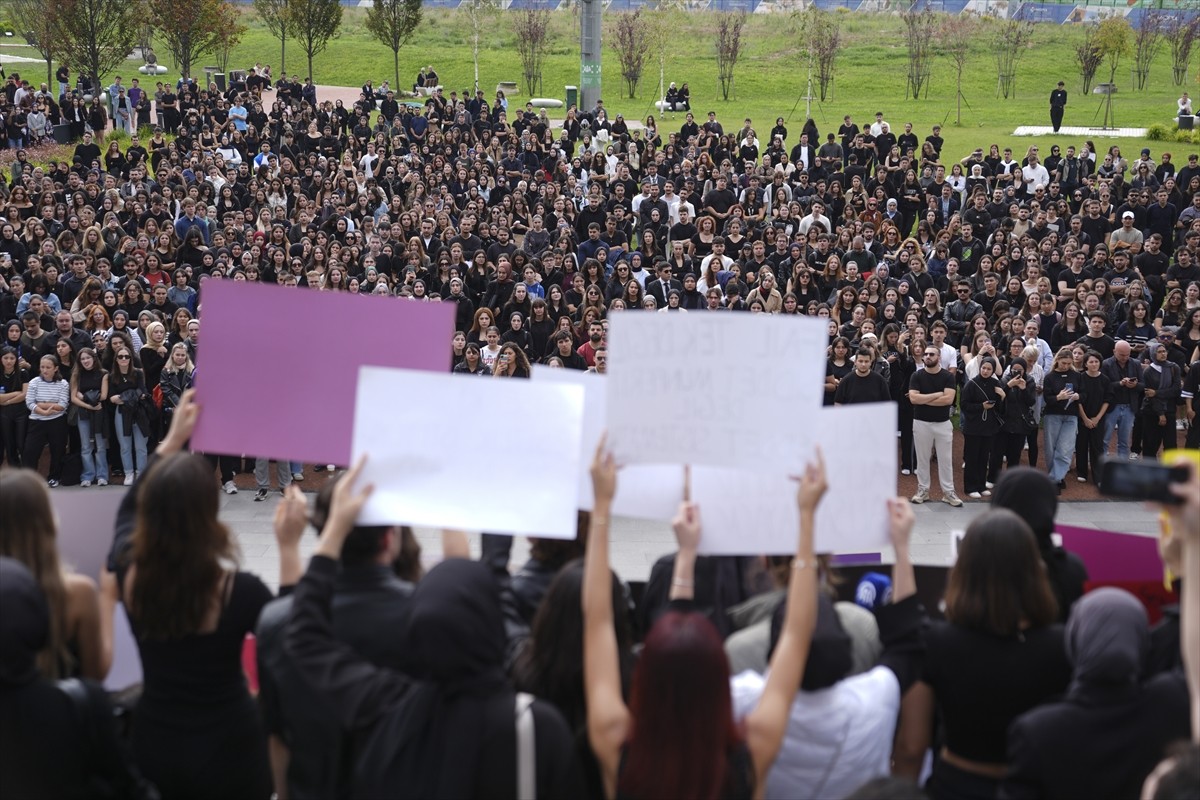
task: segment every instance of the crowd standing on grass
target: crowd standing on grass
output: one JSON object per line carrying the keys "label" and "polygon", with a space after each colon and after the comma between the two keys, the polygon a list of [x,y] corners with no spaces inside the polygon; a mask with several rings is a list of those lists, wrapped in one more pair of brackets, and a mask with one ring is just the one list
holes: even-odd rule
{"label": "crowd standing on grass", "polygon": [[[118,77],[81,117],[72,160],[33,165],[22,150],[0,188],[0,318],[5,322],[0,430],[8,463],[33,465],[49,449],[49,482],[103,486],[118,475],[130,484],[161,436],[180,393],[192,384],[203,282],[221,278],[457,304],[452,369],[475,374],[527,376],[532,362],[604,371],[607,324],[616,312],[806,314],[830,320],[825,403],[898,402],[901,473],[917,475],[916,504],[931,499],[933,453],[943,502],[986,498],[1003,468],[1040,463],[1057,483],[1095,480],[1101,455],[1149,459],[1179,443],[1200,444],[1194,397],[1200,378],[1200,170],[1196,154],[1126,157],[1114,146],[979,147],[963,155],[946,152],[939,125],[922,137],[910,122],[893,129],[882,112],[861,127],[848,114],[836,131],[820,131],[811,118],[796,132],[780,117],[760,131],[752,119],[726,128],[713,111],[633,125],[604,106],[567,109],[565,121],[478,91],[449,92],[424,82],[429,96],[414,102],[368,84],[352,106],[317,98],[314,84],[263,67],[223,91],[184,80],[144,88]],[[14,107],[54,105],[52,93],[13,73],[2,97]],[[59,76],[59,104],[81,109],[86,85],[71,87],[69,70]],[[237,460],[212,456],[227,491],[236,491]],[[276,467],[279,490],[304,474],[305,465],[282,463]],[[268,461],[253,464],[260,499],[271,489]],[[27,135],[10,126],[8,143],[20,149]],[[109,126],[132,133],[128,140],[108,137]]]}

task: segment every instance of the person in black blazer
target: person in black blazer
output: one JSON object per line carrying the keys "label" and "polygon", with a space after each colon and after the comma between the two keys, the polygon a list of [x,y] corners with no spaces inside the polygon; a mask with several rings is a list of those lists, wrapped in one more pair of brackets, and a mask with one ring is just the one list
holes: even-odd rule
{"label": "person in black blazer", "polygon": [[657,267],[659,278],[650,282],[646,288],[648,295],[654,298],[659,308],[664,308],[667,303],[667,298],[672,290],[679,290],[682,294],[683,286],[681,282],[673,278],[670,264],[661,261]]}

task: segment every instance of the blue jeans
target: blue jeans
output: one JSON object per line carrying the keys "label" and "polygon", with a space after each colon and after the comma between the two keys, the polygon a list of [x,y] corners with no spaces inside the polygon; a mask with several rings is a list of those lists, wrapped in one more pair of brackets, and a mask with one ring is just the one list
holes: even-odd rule
{"label": "blue jeans", "polygon": [[108,444],[102,432],[98,430],[93,431],[90,416],[85,412],[80,415],[78,422],[78,428],[81,444],[81,452],[82,468],[81,481],[94,481],[98,479],[108,480],[109,474],[109,469],[107,461],[107,450]]}
{"label": "blue jeans", "polygon": [[[124,427],[123,417],[124,409],[118,406],[114,423],[119,444],[124,471],[127,476],[131,475],[136,471],[144,470],[147,462],[147,438],[134,423],[132,427],[132,434],[128,435],[123,433]],[[133,460],[136,454],[136,462]]]}
{"label": "blue jeans", "polygon": [[1070,467],[1074,451],[1078,422],[1078,415],[1048,414],[1043,417],[1045,456],[1049,466],[1049,477],[1056,483],[1063,480]]}
{"label": "blue jeans", "polygon": [[1128,459],[1131,451],[1131,441],[1134,418],[1134,411],[1130,405],[1122,403],[1110,407],[1106,414],[1104,421],[1105,429],[1103,443],[1103,454],[1108,454],[1114,428],[1117,432],[1117,456],[1122,459]]}

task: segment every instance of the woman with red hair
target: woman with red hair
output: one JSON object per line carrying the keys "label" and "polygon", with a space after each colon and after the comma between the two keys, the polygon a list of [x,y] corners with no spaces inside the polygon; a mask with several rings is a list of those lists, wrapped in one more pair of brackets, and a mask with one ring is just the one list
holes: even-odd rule
{"label": "woman with red hair", "polygon": [[[781,746],[791,704],[802,678],[816,618],[817,588],[813,533],[816,508],[828,485],[820,453],[801,478],[797,496],[800,513],[799,541],[792,565],[784,624],[761,699],[740,728],[734,721],[729,687],[729,665],[719,634],[706,617],[693,611],[669,610],[650,630],[633,677],[629,707],[623,700],[612,609],[608,546],[608,522],[616,486],[616,467],[602,440],[591,469],[595,496],[586,556],[583,589],[584,637],[584,671],[589,741],[600,767],[606,798],[755,798],[764,796],[766,774]],[[698,508],[685,497],[672,525],[679,545],[670,597],[672,601],[690,601],[693,596],[695,563],[701,530]]]}

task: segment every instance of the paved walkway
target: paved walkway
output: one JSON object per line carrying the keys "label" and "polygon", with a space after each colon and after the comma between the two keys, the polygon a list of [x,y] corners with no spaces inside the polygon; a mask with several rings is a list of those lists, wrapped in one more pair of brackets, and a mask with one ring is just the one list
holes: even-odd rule
{"label": "paved walkway", "polygon": [[[1059,134],[1069,136],[1103,138],[1145,138],[1147,134],[1147,128],[1110,128],[1074,126],[1065,126],[1060,129]],[[1052,126],[1019,126],[1013,133],[1017,136],[1045,136],[1054,134]]]}
{"label": "paved walkway", "polygon": [[[278,492],[265,502],[253,502],[253,491],[244,489],[234,496],[222,496],[221,517],[232,529],[242,549],[244,568],[257,574],[274,589],[278,587],[278,554],[272,530],[272,519],[279,497]],[[613,567],[623,578],[633,581],[645,581],[655,560],[674,551],[674,539],[668,523],[622,518],[615,518],[610,553]],[[914,561],[938,566],[947,562],[950,531],[964,528],[985,506],[979,503],[971,503],[958,510],[936,502],[918,508],[912,548]],[[1065,524],[1150,535],[1158,535],[1157,515],[1138,503],[1097,501],[1062,503],[1057,519]],[[427,566],[440,560],[440,537],[436,530],[418,528],[416,532]],[[513,570],[526,560],[528,551],[527,541],[519,536],[514,543],[511,565]],[[317,537],[310,531],[303,540],[302,551],[306,559],[315,547]],[[471,537],[473,552],[478,554],[479,536]]]}

